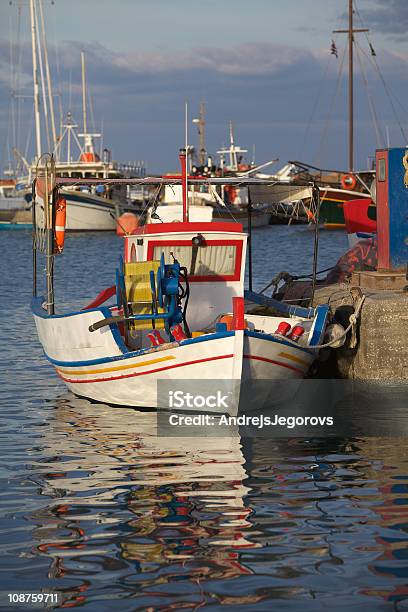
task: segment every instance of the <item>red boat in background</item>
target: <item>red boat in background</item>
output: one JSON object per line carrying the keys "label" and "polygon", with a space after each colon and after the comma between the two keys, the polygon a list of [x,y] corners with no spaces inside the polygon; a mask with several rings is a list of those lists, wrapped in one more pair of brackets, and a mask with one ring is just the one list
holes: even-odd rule
{"label": "red boat in background", "polygon": [[344,215],[350,246],[352,246],[360,239],[372,237],[376,232],[377,227],[376,214],[376,207],[372,199],[362,198],[348,201],[343,204]]}

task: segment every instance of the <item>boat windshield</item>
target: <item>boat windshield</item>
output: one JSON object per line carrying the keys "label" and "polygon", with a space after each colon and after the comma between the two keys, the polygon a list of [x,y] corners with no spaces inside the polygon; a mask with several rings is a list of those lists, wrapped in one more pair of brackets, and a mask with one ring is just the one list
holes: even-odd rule
{"label": "boat windshield", "polygon": [[171,243],[167,242],[157,242],[150,245],[148,259],[159,260],[163,252],[166,264],[173,263],[175,258],[182,266],[186,266],[189,277],[198,280],[239,280],[240,274],[242,246],[241,241],[229,241],[222,244],[220,240],[216,244],[209,242],[202,246],[198,246],[192,245],[190,241],[182,243]]}

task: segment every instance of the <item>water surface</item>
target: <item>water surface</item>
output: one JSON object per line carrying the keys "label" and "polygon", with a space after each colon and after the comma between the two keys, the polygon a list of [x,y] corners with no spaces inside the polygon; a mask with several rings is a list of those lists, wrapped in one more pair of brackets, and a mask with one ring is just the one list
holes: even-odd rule
{"label": "water surface", "polygon": [[[1,609],[8,610],[6,592],[35,592],[52,589],[60,593],[64,607],[78,607],[97,612],[107,610],[260,610],[408,610],[408,451],[402,440],[376,438],[318,439],[156,438],[154,413],[92,403],[69,394],[42,355],[28,307],[31,291],[31,236],[24,232],[0,233],[2,322],[0,331],[1,401],[0,530]],[[114,235],[68,235],[65,253],[57,262],[56,296],[58,310],[82,307],[102,289],[112,284],[122,244]],[[280,270],[308,274],[311,270],[313,233],[302,227],[271,227],[254,231],[254,286],[262,287]],[[346,246],[345,234],[322,232],[319,268],[333,265]]]}

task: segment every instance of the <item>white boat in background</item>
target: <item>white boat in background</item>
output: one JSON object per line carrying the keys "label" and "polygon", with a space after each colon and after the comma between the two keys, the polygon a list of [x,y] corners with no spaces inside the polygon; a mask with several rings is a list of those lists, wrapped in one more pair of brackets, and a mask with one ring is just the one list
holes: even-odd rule
{"label": "white boat in background", "polygon": [[[182,221],[183,217],[183,197],[181,185],[165,185],[163,200],[159,203],[154,203],[148,210],[146,219],[146,223],[168,223]],[[213,218],[213,208],[210,204],[210,198],[200,198],[202,194],[198,193],[190,187],[189,192],[189,219],[193,222],[210,222]],[[211,198],[213,203],[215,198]],[[209,193],[203,195],[209,196]]]}
{"label": "white boat in background", "polygon": [[[55,233],[53,209],[59,210],[58,188],[70,181],[51,177],[47,184],[57,186],[44,201],[37,194],[38,225],[35,229],[34,245],[41,249],[46,243],[47,263],[47,297],[38,296],[35,284],[32,310],[40,341],[46,356],[72,393],[109,404],[159,408],[169,408],[169,398],[159,393],[161,382],[190,381],[197,386],[212,381],[229,389],[231,401],[227,410],[224,406],[209,407],[210,411],[237,414],[241,391],[249,381],[303,378],[315,359],[326,329],[329,310],[326,305],[308,309],[286,305],[244,289],[247,239],[241,224],[234,222],[194,222],[189,219],[187,196],[187,172],[184,164],[182,179],[173,179],[170,183],[185,185],[183,201],[183,220],[177,223],[147,224],[124,236],[123,263],[118,267],[115,284],[103,291],[81,311],[59,314],[54,311],[52,254],[61,249],[61,226]],[[274,315],[253,313],[253,304],[274,306]],[[161,184],[168,179],[149,179],[151,184]],[[111,306],[103,305],[113,298]]]}

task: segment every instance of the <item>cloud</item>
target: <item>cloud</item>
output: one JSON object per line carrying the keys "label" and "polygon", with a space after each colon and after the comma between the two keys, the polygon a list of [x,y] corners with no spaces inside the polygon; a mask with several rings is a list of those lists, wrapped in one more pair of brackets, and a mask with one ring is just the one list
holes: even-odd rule
{"label": "cloud", "polygon": [[[68,99],[76,121],[81,117],[81,79],[80,50],[85,49],[88,89],[92,100],[96,124],[95,128],[99,131],[102,118],[104,123],[104,144],[112,148],[117,159],[131,159],[145,157],[151,170],[174,168],[175,153],[183,140],[184,102],[189,101],[190,114],[196,112],[200,99],[205,99],[207,106],[207,139],[209,150],[215,152],[228,138],[228,121],[234,121],[237,142],[249,149],[255,141],[259,161],[278,156],[283,160],[298,157],[299,145],[317,98],[318,105],[302,159],[313,162],[335,89],[339,62],[328,54],[328,48],[313,52],[293,46],[268,43],[243,43],[224,48],[200,47],[179,51],[158,47],[155,52],[127,53],[113,51],[98,43],[82,43],[75,41],[59,42],[59,72],[55,60],[55,48],[48,48],[55,92],[63,92],[62,106],[65,113],[68,109]],[[334,127],[341,125],[327,147],[328,155],[324,165],[342,167],[346,158],[345,128],[346,114],[346,76],[331,117]],[[404,84],[407,57],[399,51],[399,55],[377,49],[379,62],[386,68],[387,82],[401,90]],[[0,131],[7,134],[7,122],[1,113],[9,104],[9,70],[5,63],[0,69]],[[25,85],[23,93],[32,95],[31,50],[29,43],[23,48],[22,78]],[[363,125],[369,114],[366,101],[358,100],[358,79],[356,79],[356,129]],[[373,152],[372,133],[368,131],[365,140],[359,143],[364,160],[368,151]],[[0,57],[7,56],[9,41],[0,39]],[[32,98],[25,101],[27,126],[31,120]],[[190,133],[192,142],[197,138],[196,129],[191,125]],[[328,61],[330,66],[323,85],[323,74]]]}
{"label": "cloud", "polygon": [[370,29],[387,34],[392,34],[398,37],[402,35],[405,37],[408,29],[408,0],[387,0],[385,3],[384,0],[373,0],[375,5],[373,8],[369,8],[359,11]]}
{"label": "cloud", "polygon": [[[263,43],[247,43],[225,48],[202,47],[180,52],[170,51],[166,49],[160,49],[155,52],[143,53],[119,53],[111,51],[99,44],[89,44],[85,46],[87,54],[87,65],[100,66],[108,64],[126,73],[155,75],[170,72],[179,72],[195,70],[204,70],[227,75],[270,75],[277,74],[307,57],[312,57],[311,53],[294,47],[282,45]],[[74,68],[79,46],[77,42],[68,41],[63,44],[60,52],[62,62],[66,68]]]}

